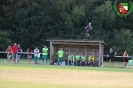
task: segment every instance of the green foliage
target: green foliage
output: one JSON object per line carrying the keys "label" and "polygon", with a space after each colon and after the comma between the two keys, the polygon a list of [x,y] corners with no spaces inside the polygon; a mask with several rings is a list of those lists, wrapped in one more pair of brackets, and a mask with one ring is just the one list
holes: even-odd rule
{"label": "green foliage", "polygon": [[108,29],[109,27],[110,31],[114,25],[116,18],[115,19],[116,16],[113,10],[113,6],[111,5],[111,1],[108,0],[103,3],[105,4],[102,4],[102,5],[95,8],[94,12],[95,16],[92,16],[95,18],[93,18],[95,22],[96,19],[97,23],[96,21],[97,25],[99,25],[101,28],[103,25],[103,29],[109,30]]}
{"label": "green foliage", "polygon": [[6,51],[4,50],[8,47],[7,46],[11,45],[11,39],[9,38],[10,32],[0,30],[0,50]]}
{"label": "green foliage", "polygon": [[121,55],[125,52],[123,51],[127,51],[129,55],[133,55],[132,53],[133,53],[131,45],[132,47],[133,43],[133,40],[132,42],[133,38],[133,35],[131,34],[133,34],[131,30],[129,29],[121,29],[121,30],[115,33],[116,42],[115,40],[116,45],[115,43],[114,45],[114,49],[117,50],[118,54]]}
{"label": "green foliage", "polygon": [[[6,43],[5,47],[6,46],[11,43],[15,42],[20,43],[25,51],[28,47],[34,49],[37,45],[37,47],[42,48],[43,44],[49,45],[49,43],[45,41],[48,38],[58,38],[79,39],[84,39],[85,37],[85,31],[84,27],[89,23],[87,22],[92,22],[93,30],[93,39],[103,40],[106,44],[105,49],[105,54],[108,52],[109,48],[112,48],[119,53],[117,54],[121,56],[126,49],[131,55],[133,51],[131,47],[133,43],[132,39],[133,37],[132,29],[133,27],[132,22],[133,24],[133,17],[132,13],[128,16],[124,18],[118,16],[114,11],[114,1],[108,0],[5,0],[1,0],[0,3],[0,23],[1,33],[8,33],[3,35],[5,35],[7,40],[5,41],[1,40],[5,43]],[[0,48],[3,49],[3,45],[1,45]],[[5,39],[2,36],[1,39]]]}
{"label": "green foliage", "polygon": [[85,16],[85,6],[83,5],[79,7],[80,6],[77,6],[73,7],[72,14],[74,22],[79,22],[79,18],[80,19]]}

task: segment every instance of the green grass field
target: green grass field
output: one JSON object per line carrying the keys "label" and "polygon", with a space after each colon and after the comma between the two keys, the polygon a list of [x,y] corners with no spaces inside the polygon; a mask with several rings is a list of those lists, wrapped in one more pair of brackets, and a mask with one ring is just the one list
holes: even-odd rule
{"label": "green grass field", "polygon": [[114,68],[109,68],[108,66],[108,62],[106,62],[104,63],[105,67],[86,67],[68,66],[64,66],[46,65],[39,65],[41,64],[36,65],[32,64],[28,64],[28,61],[26,60],[22,60],[21,59],[20,64],[12,64],[8,63],[6,59],[0,59],[0,88],[42,88],[133,88],[133,68],[118,68],[124,65],[123,64],[122,62],[116,62]]}

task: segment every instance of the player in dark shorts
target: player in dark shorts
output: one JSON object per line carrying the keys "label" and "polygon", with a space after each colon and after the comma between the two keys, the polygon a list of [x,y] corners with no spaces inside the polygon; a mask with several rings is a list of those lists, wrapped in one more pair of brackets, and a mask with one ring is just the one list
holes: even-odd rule
{"label": "player in dark shorts", "polygon": [[128,58],[129,56],[127,52],[125,51],[123,55],[124,59],[124,68],[126,68],[128,62]]}
{"label": "player in dark shorts", "polygon": [[112,67],[114,67],[114,63],[115,55],[118,54],[111,49],[113,48],[111,48],[107,56],[107,57],[111,58],[109,60],[110,64],[110,68],[112,63]]}
{"label": "player in dark shorts", "polygon": [[16,63],[19,63],[20,57],[21,59],[22,47],[21,48],[19,43],[17,46],[18,46],[18,51],[16,61]]}
{"label": "player in dark shorts", "polygon": [[90,22],[87,24],[89,25],[85,27],[86,31],[86,37],[87,39],[92,37],[92,33],[93,25],[92,27],[91,22]]}

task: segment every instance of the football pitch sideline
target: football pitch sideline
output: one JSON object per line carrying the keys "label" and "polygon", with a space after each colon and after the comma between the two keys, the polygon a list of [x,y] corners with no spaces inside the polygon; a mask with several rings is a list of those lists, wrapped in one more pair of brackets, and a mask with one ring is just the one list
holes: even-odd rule
{"label": "football pitch sideline", "polygon": [[61,66],[47,65],[43,65],[25,64],[14,64],[0,63],[0,88],[133,88],[133,69],[131,68],[112,68],[102,67],[104,68],[98,67],[85,67],[67,66]]}

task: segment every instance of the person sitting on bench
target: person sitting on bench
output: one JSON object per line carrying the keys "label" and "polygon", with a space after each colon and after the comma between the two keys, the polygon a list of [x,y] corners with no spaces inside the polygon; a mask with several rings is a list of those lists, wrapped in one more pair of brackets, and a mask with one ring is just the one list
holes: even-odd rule
{"label": "person sitting on bench", "polygon": [[72,66],[72,63],[73,57],[71,53],[71,51],[68,56],[68,66]]}
{"label": "person sitting on bench", "polygon": [[75,64],[76,66],[80,66],[80,58],[81,58],[78,52],[77,52],[75,56]]}
{"label": "person sitting on bench", "polygon": [[88,65],[93,64],[94,67],[95,65],[94,56],[92,55],[91,54],[88,58]]}
{"label": "person sitting on bench", "polygon": [[84,53],[83,53],[81,57],[81,66],[85,66],[86,62],[86,57]]}

